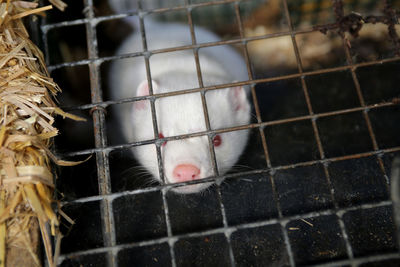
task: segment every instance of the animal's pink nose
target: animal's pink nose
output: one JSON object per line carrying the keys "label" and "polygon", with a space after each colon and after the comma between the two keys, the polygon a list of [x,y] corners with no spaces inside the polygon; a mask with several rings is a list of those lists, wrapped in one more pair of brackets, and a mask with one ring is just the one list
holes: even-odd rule
{"label": "animal's pink nose", "polygon": [[176,166],[174,170],[173,171],[173,176],[177,183],[178,182],[182,182],[194,180],[199,178],[200,171],[196,166],[189,164],[182,164],[177,166]]}

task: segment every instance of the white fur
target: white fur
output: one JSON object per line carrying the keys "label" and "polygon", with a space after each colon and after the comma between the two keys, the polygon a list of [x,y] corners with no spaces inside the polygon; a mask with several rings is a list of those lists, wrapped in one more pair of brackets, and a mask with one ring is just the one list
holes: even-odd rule
{"label": "white fur", "polygon": [[[187,94],[162,98],[156,101],[156,113],[159,131],[166,137],[197,132],[206,130],[200,93]],[[155,54],[150,57],[151,78],[155,81],[153,86],[154,94],[199,87],[194,58],[193,50],[186,50],[176,52]],[[199,50],[202,75],[205,86],[231,82],[248,79],[244,62],[240,55],[229,46],[221,46]],[[193,164],[201,170],[200,178],[214,176],[211,163],[207,137],[203,136],[181,140],[170,141],[161,149],[166,181],[173,183],[172,171],[178,164]],[[218,129],[248,124],[250,120],[250,105],[246,96],[246,92],[242,90],[242,103],[239,110],[235,109],[235,94],[233,88],[206,92],[207,105],[212,129]],[[141,82],[147,79],[145,69],[144,59],[139,58],[131,58],[113,62],[110,74],[110,81],[111,95],[113,99],[122,99],[128,97],[137,96],[137,89]],[[130,142],[153,139],[153,129],[149,102],[139,107],[137,102],[132,105],[121,105],[117,107],[116,111],[125,139]],[[151,21],[146,29],[149,50],[186,45],[191,44],[191,38],[186,26],[177,24],[160,24]],[[227,172],[236,162],[243,151],[247,142],[248,130],[223,133],[221,146],[215,148],[218,167],[220,174]],[[157,158],[155,145],[147,145],[133,148],[133,153],[139,161],[156,179],[160,180],[157,164]],[[119,54],[142,51],[141,38],[140,34],[135,33],[127,38],[117,52]],[[196,28],[197,41],[218,41],[217,36],[210,32],[200,28]],[[190,193],[197,192],[207,187],[209,183],[181,187],[174,190],[180,193]]]}

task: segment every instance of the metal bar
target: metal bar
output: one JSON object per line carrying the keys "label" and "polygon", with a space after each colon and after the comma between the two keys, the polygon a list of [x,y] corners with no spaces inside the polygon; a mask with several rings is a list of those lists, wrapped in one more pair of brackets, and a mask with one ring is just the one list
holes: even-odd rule
{"label": "metal bar", "polygon": [[123,144],[122,145],[106,146],[101,148],[89,149],[74,152],[66,153],[61,154],[65,156],[85,155],[94,153],[99,151],[106,150],[111,151],[117,149],[124,149],[136,146],[156,143],[157,142],[161,142],[173,140],[179,140],[187,138],[195,137],[212,134],[216,134],[253,128],[270,126],[305,120],[315,120],[319,118],[328,117],[343,114],[345,114],[384,107],[396,106],[398,102],[392,101],[394,102],[385,102],[377,104],[374,104],[362,107],[352,108],[329,112],[320,113],[312,115],[307,115],[285,119],[269,121],[260,123],[255,123],[247,125],[234,127],[224,128],[215,130],[205,131],[195,133],[173,136],[165,137],[161,139],[153,139]]}
{"label": "metal bar", "polygon": [[[207,104],[204,87],[201,69],[198,52],[198,48],[193,48],[193,52],[195,60],[196,69],[200,91],[202,105],[204,118],[207,131],[210,131],[211,129]],[[216,159],[215,152],[213,144],[213,134],[209,134],[208,137],[209,149],[213,171],[217,177],[219,173],[218,166]],[[186,11],[191,37],[193,47],[197,44],[191,12],[191,9],[187,8]],[[185,6],[189,6],[189,1],[185,0]]]}
{"label": "metal bar", "polygon": [[[214,134],[207,134],[209,150],[211,160],[214,176],[219,176],[219,173],[217,161],[215,153],[215,149],[213,143]],[[206,98],[205,93],[207,92],[203,89],[200,93],[206,129],[209,133],[211,131],[211,127],[210,122]],[[193,52],[195,60],[196,70],[200,89],[205,87],[204,86],[198,52],[199,48],[194,48]],[[225,208],[222,199],[221,191],[219,185],[217,187],[218,202],[219,200],[221,215],[222,215],[223,227],[227,230],[228,226]],[[196,45],[197,43],[193,21],[192,17],[191,8],[187,8],[186,13],[190,30],[192,45]],[[230,240],[230,233],[225,230],[224,234],[228,242],[228,247],[230,262],[232,267],[235,267],[235,263],[234,256]],[[189,7],[189,1],[185,0],[185,6]]]}
{"label": "metal bar", "polygon": [[[99,194],[102,195],[107,195],[111,193],[110,171],[109,170],[108,152],[103,150],[96,152],[96,161],[98,178]],[[113,219],[112,208],[111,204],[107,199],[103,199],[100,203],[103,234],[103,241],[105,246],[115,246],[115,233]],[[84,0],[85,10],[85,15],[88,20],[86,27],[88,54],[89,58],[96,58],[98,57],[96,28],[90,22],[94,17],[93,4],[93,0]],[[95,107],[90,111],[92,111],[95,140],[95,144],[96,148],[102,148],[107,146],[107,142],[105,116],[105,109],[99,107]],[[99,65],[95,62],[89,64],[91,97],[92,102],[98,102],[102,101],[102,96]],[[107,253],[108,266],[116,266],[116,262],[114,257],[111,253]]]}
{"label": "metal bar", "polygon": [[[55,69],[64,67],[69,66],[84,65],[93,62],[93,61],[102,62],[132,57],[145,56],[150,53],[151,54],[155,54],[178,51],[199,48],[209,47],[223,45],[227,45],[240,44],[246,42],[269,39],[278,37],[309,33],[313,32],[322,31],[317,29],[313,28],[312,29],[287,31],[274,33],[252,37],[247,37],[236,39],[232,39],[224,40],[213,42],[207,42],[199,44],[193,45],[186,45],[169,48],[150,50],[145,54],[144,52],[136,52],[119,55],[104,57],[100,58],[96,58],[81,60],[73,62],[67,62],[48,66],[49,70],[51,71]],[[399,58],[399,56],[395,57],[381,60],[379,62],[391,61],[395,60]],[[361,66],[372,63],[366,62],[357,64]],[[44,31],[48,31],[43,25]]]}
{"label": "metal bar", "polygon": [[[151,54],[147,54],[147,42],[146,33],[144,25],[144,17],[146,13],[142,11],[142,0],[140,0],[138,2],[139,21],[140,31],[142,42],[143,50],[146,54],[145,59],[145,65],[146,69],[147,81],[149,85],[149,96],[153,95],[153,85],[151,75],[151,71],[149,61]],[[172,232],[171,223],[169,215],[169,209],[168,204],[166,198],[167,190],[162,190],[162,198],[163,202],[165,219],[168,238],[173,236]],[[162,142],[158,141],[156,144],[156,150],[159,173],[160,178],[163,183],[166,184],[166,179],[164,174],[164,170],[163,161],[161,155],[161,146]],[[155,104],[155,98],[151,98],[150,101],[151,113],[154,135],[157,141],[159,136],[159,132]],[[172,267],[176,266],[175,254],[173,249],[174,241],[172,238],[169,242],[169,246],[171,258],[171,263]]]}
{"label": "metal bar", "polygon": [[[284,239],[285,245],[286,250],[289,257],[289,261],[291,266],[295,266],[294,258],[289,239],[288,234],[286,230],[286,223],[281,222],[280,224]],[[273,195],[274,200],[276,204],[277,209],[279,218],[283,217],[282,211],[275,182],[273,175],[273,170],[269,174],[269,179],[271,184]],[[267,167],[271,169],[271,162],[268,150],[267,139],[264,131],[264,127],[259,127],[259,132],[261,139],[262,144]],[[256,114],[257,121],[260,125],[262,122],[261,114],[255,89],[255,82],[249,86],[251,86],[251,93]],[[235,10],[236,18],[238,21],[240,36],[242,40],[245,39],[243,24],[240,14],[239,3],[235,3]],[[244,50],[245,60],[247,68],[248,74],[250,80],[254,80],[250,64],[250,60],[247,47],[247,41],[243,41],[244,46]]]}
{"label": "metal bar", "polygon": [[[122,13],[113,15],[96,17],[83,19],[79,19],[75,20],[56,23],[51,23],[43,26],[45,29],[58,28],[66,26],[84,24],[91,22],[97,23],[108,20],[123,18],[134,15],[139,15],[140,12],[143,12],[147,14],[158,13],[162,13],[170,11],[177,11],[191,9],[199,7],[203,7],[217,5],[237,2],[238,0],[220,0],[216,1],[207,2],[192,4],[187,4],[180,6],[164,8],[151,9],[147,10],[142,10],[141,7],[139,12],[139,10]],[[250,0],[239,0],[243,2],[248,1],[252,1]]]}
{"label": "metal bar", "polygon": [[[354,256],[353,252],[347,233],[343,220],[339,215],[338,218],[339,224],[341,231],[342,235],[345,242],[347,255],[352,262]],[[327,164],[322,164],[324,172],[328,186],[329,186],[331,198],[334,205],[334,209],[338,211],[339,206],[336,200]],[[316,119],[312,119],[311,121],[314,134],[321,160],[325,158],[325,155],[321,140],[317,126]],[[312,107],[308,89],[305,79],[305,76],[300,76],[301,83],[307,106],[309,114],[312,115],[314,114]],[[303,69],[300,55],[296,40],[294,35],[291,36],[297,63],[298,70],[299,74],[303,74]],[[293,31],[293,27],[287,2],[287,0],[282,1],[284,5],[284,9],[290,31]]]}
{"label": "metal bar", "polygon": [[[135,52],[99,58],[93,59],[88,59],[76,61],[76,65],[80,65],[87,64],[93,61],[105,62],[108,61],[132,57],[144,56],[148,55],[179,51],[200,48],[224,45],[240,44],[244,41],[252,41],[268,39],[278,37],[291,35],[291,32],[280,32],[258,36],[252,37],[248,37],[241,39],[232,39],[224,40],[213,42],[208,42],[197,44],[177,46],[178,47],[165,48],[150,50],[146,52]],[[68,66],[74,66],[72,61],[64,63],[53,65],[49,65],[48,68],[52,70],[58,68]],[[305,30],[298,31],[298,33],[307,33],[319,31],[315,29],[309,29]]]}
{"label": "metal bar", "polygon": [[[352,68],[356,69],[360,67],[365,67],[375,65],[379,65],[392,62],[400,61],[400,57],[387,59],[374,61],[361,63],[345,66],[323,69],[315,71],[304,72],[301,74],[297,73],[295,74],[285,75],[267,78],[257,79],[247,81],[228,83],[219,85],[211,86],[207,86],[203,88],[198,88],[182,90],[172,92],[155,94],[152,96],[146,96],[126,98],[118,100],[101,101],[89,104],[82,105],[78,106],[62,107],[64,109],[68,111],[90,109],[94,107],[99,106],[105,108],[110,105],[115,104],[120,104],[143,100],[150,100],[153,98],[159,98],[169,96],[179,95],[204,91],[208,91],[231,87],[240,86],[251,85],[257,83],[263,83],[291,79],[295,78],[299,78],[303,76],[310,76],[314,75],[323,74],[352,69]],[[392,100],[394,104],[399,104],[398,97]]]}
{"label": "metal bar", "polygon": [[[378,151],[379,149],[376,139],[376,136],[371,123],[368,113],[369,110],[365,109],[362,112],[367,126],[368,132],[370,136],[371,142],[374,150]],[[355,69],[350,69],[353,81],[361,107],[365,107],[366,106],[364,98],[359,81]],[[347,39],[343,31],[339,30],[339,34],[342,38],[343,47],[345,52],[346,58],[348,65],[353,65],[353,61]],[[336,19],[338,22],[342,20],[344,16],[343,4],[342,0],[334,0],[333,5],[334,3],[334,8]],[[381,170],[386,180],[386,184],[388,192],[390,192],[389,184],[389,180],[385,169],[383,161],[381,157],[376,157]],[[391,12],[387,11],[391,9],[387,1],[385,0],[385,5],[384,12],[386,16],[391,15]],[[388,21],[390,21],[393,19],[391,17],[387,17]],[[389,30],[390,32],[390,25]]]}
{"label": "metal bar", "polygon": [[[257,121],[258,123],[262,123],[262,119],[258,101],[256,94],[255,87],[255,83],[251,83],[253,84],[249,84],[251,89],[251,95],[256,115]],[[243,41],[243,48],[244,54],[248,75],[250,81],[254,81],[253,73],[252,73],[250,60],[248,51],[247,46],[248,41]],[[259,127],[259,131],[261,139],[267,166],[271,168],[271,163],[269,155],[268,150],[265,134],[263,130],[263,127]],[[238,1],[235,5],[235,12],[236,18],[238,22],[240,37],[241,40],[244,40],[245,38],[243,23],[240,14],[240,9]]]}
{"label": "metal bar", "polygon": [[[196,137],[211,134],[216,134],[234,131],[254,128],[287,123],[295,121],[298,121],[310,119],[316,119],[320,117],[325,117],[332,116],[340,114],[345,114],[359,111],[364,109],[368,109],[368,106],[363,108],[357,108],[345,110],[341,110],[340,112],[330,112],[313,115],[309,115],[292,118],[261,123],[260,124],[254,123],[249,125],[233,127],[209,131],[205,131],[196,133],[186,134],[161,138],[163,139],[158,139],[160,143],[161,142],[173,140],[179,140],[187,138]],[[65,156],[86,155],[105,150],[110,152],[117,149],[125,149],[130,148],[136,146],[157,143],[157,139],[152,139],[150,140],[140,141],[119,145],[108,146],[101,148],[87,149],[79,151],[66,153],[62,153],[61,155]],[[382,104],[378,107],[391,106],[395,106],[395,104],[389,103]],[[375,105],[372,105],[373,108],[379,108]],[[385,150],[378,150],[383,152]]]}
{"label": "metal bar", "polygon": [[[389,153],[400,152],[400,147],[393,148],[377,151],[366,152],[362,153],[349,155],[333,158],[326,158],[328,159],[310,161],[287,165],[283,165],[275,167],[264,169],[259,169],[250,171],[246,171],[238,173],[221,175],[217,177],[211,177],[199,180],[188,182],[156,186],[149,188],[140,189],[129,191],[125,191],[125,193],[113,193],[108,196],[112,197],[115,196],[132,195],[150,192],[158,191],[164,188],[171,188],[178,187],[183,185],[213,182],[217,180],[230,179],[237,179],[245,175],[250,175],[267,173],[276,171],[281,170],[293,169],[293,168],[310,166],[318,164],[327,164],[331,162],[335,162],[353,159],[363,158],[375,155],[377,156],[382,154]],[[90,197],[86,197],[73,200],[68,203],[91,201],[99,200],[101,198],[96,196],[92,196]],[[63,205],[67,203],[62,203]]]}
{"label": "metal bar", "polygon": [[[153,131],[154,137],[158,140],[159,133],[155,105],[156,98],[152,97],[154,94],[149,59],[151,55],[147,53],[147,42],[145,29],[144,25],[144,21],[143,19],[145,14],[141,12],[141,1],[138,1],[139,7],[139,28],[141,36],[143,49],[145,55],[144,60],[145,58],[145,64],[147,80],[149,87],[150,104],[152,119]],[[160,142],[156,142],[157,162],[158,162],[159,174],[161,181],[165,182],[162,160],[161,155]]]}

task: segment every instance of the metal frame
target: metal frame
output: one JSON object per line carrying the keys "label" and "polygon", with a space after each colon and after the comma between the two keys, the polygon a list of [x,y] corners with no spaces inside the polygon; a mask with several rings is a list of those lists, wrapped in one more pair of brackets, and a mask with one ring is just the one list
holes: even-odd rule
{"label": "metal frame", "polygon": [[[185,184],[191,184],[210,181],[220,181],[225,178],[236,178],[246,174],[268,173],[278,211],[278,218],[255,223],[245,223],[230,227],[227,222],[224,206],[221,200],[221,193],[218,188],[219,199],[223,220],[223,227],[215,229],[190,233],[190,237],[201,236],[207,234],[222,233],[226,236],[229,246],[231,265],[235,266],[234,256],[229,240],[232,233],[239,229],[256,227],[272,224],[280,224],[291,266],[296,266],[286,226],[290,220],[323,215],[334,215],[338,217],[341,233],[346,244],[347,255],[348,259],[319,265],[324,267],[339,264],[348,264],[352,266],[384,258],[400,258],[400,254],[394,253],[368,257],[355,258],[342,217],[347,211],[393,205],[391,201],[361,205],[348,208],[340,208],[335,198],[328,168],[328,163],[371,156],[376,157],[387,184],[389,179],[383,164],[382,156],[387,153],[400,151],[400,146],[387,149],[380,149],[368,114],[369,110],[399,105],[399,100],[394,98],[392,102],[385,102],[369,105],[365,103],[356,70],[362,67],[392,62],[400,60],[400,40],[393,27],[397,22],[397,13],[389,6],[389,1],[385,1],[385,16],[370,16],[366,18],[359,17],[354,20],[362,20],[369,22],[382,22],[388,25],[390,35],[397,57],[361,63],[353,63],[344,34],[346,30],[344,22],[349,16],[344,16],[342,0],[332,0],[337,22],[332,24],[312,27],[308,29],[295,30],[292,24],[287,0],[283,0],[284,14],[289,26],[288,31],[254,37],[245,37],[238,4],[247,0],[225,0],[196,4],[191,4],[186,0],[183,6],[144,11],[140,9],[136,12],[100,17],[95,17],[93,0],[84,0],[85,10],[85,18],[72,21],[41,25],[46,56],[48,53],[47,32],[52,29],[76,25],[85,25],[87,35],[88,59],[49,66],[50,72],[60,68],[84,65],[89,65],[92,103],[66,109],[90,110],[93,117],[95,141],[95,148],[67,153],[67,156],[96,154],[99,191],[99,196],[80,198],[69,203],[81,203],[100,200],[101,205],[104,247],[62,255],[61,260],[68,257],[104,252],[108,252],[108,266],[117,266],[116,255],[120,249],[169,242],[172,266],[176,266],[173,246],[178,239],[187,235],[172,235],[166,193],[170,188]],[[166,185],[113,194],[111,190],[109,158],[109,153],[115,150],[156,143],[160,175],[163,178],[163,168],[161,161],[160,146],[165,141],[200,136],[208,136],[214,171],[217,176],[198,181],[187,182],[176,185]],[[197,92],[201,94],[207,130],[202,132],[111,146],[107,144],[105,116],[106,107],[116,104],[138,101],[146,99],[150,101],[153,115],[155,114],[154,102],[160,97],[190,93]],[[160,94],[153,94],[150,87],[150,96],[136,97],[120,100],[104,101],[102,95],[100,65],[111,60],[140,56],[144,56],[148,80],[151,80],[149,58],[155,54],[188,49],[193,49],[200,88]],[[167,231],[167,237],[117,246],[112,208],[112,201],[119,196],[139,194],[158,190],[162,192]],[[275,171],[318,164],[322,164],[334,207],[333,209],[286,217],[282,213],[275,186],[274,177]],[[266,160],[266,168],[219,176],[212,140],[215,134],[258,127]],[[305,120],[311,120],[314,136],[318,147],[319,159],[300,163],[277,166],[272,166],[268,152],[267,139],[263,129],[267,126],[287,123]],[[355,112],[362,112],[374,150],[367,152],[330,158],[326,158],[317,125],[319,118],[334,116]],[[257,122],[248,125],[217,130],[211,130],[207,111],[205,96],[206,91],[248,84],[251,88],[252,99],[254,104]],[[283,80],[291,78],[300,78],[308,110],[307,115],[278,120],[262,122],[258,101],[255,92],[255,84]],[[198,53],[199,48],[239,43],[243,48],[250,81],[238,82],[215,86],[203,86]],[[305,78],[309,76],[340,71],[350,70],[356,90],[360,106],[352,108],[322,113],[314,113],[309,96],[309,92]],[[297,62],[298,73],[261,79],[255,79],[252,75],[247,47],[247,42],[277,37],[290,36],[292,41]],[[337,30],[342,39],[348,65],[304,72],[295,35],[326,30]],[[174,10],[186,10],[192,39],[192,45],[147,51],[146,35],[142,17],[152,13],[160,13]],[[234,3],[236,16],[239,26],[240,38],[236,39],[202,44],[196,43],[191,11],[193,8],[227,3]],[[96,27],[100,22],[127,17],[133,15],[138,15],[140,19],[140,28],[144,51],[109,57],[99,57],[97,45]],[[153,116],[154,136],[158,136],[157,118]]]}

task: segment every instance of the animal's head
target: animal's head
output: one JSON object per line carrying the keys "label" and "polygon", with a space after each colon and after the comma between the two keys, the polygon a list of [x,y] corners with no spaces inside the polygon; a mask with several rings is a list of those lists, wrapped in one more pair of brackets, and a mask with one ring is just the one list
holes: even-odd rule
{"label": "animal's head", "polygon": [[[164,141],[161,145],[161,154],[166,183],[172,183],[185,182],[214,176],[211,158],[208,136],[198,136],[184,139]],[[201,94],[199,92],[158,98],[155,102],[157,124],[159,135],[155,138],[161,138],[201,132],[206,131],[206,127]],[[250,106],[244,87],[234,87],[225,89],[208,91],[205,96],[211,129],[215,130],[248,124],[250,119]],[[219,173],[224,174],[236,163],[247,142],[248,130],[243,130],[215,134],[212,139],[218,167]],[[136,101],[132,107],[133,134],[135,140],[148,140],[154,138],[150,101]],[[156,179],[160,180],[155,145],[137,146],[134,151],[136,157]],[[198,192],[208,187],[211,183],[201,183],[193,185],[180,187],[173,190],[180,193],[189,193]],[[174,91],[168,84],[152,81],[153,93],[161,93]],[[137,96],[144,96],[149,94],[149,84],[144,80],[137,88]]]}

